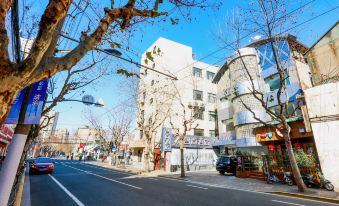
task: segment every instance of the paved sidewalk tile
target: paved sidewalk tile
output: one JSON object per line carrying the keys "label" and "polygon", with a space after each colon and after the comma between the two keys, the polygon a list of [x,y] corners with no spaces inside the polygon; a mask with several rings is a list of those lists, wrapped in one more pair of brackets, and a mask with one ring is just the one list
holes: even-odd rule
{"label": "paved sidewalk tile", "polygon": [[[203,184],[216,186],[235,189],[244,190],[248,190],[266,192],[280,192],[295,193],[299,193],[297,187],[298,186],[290,186],[280,183],[268,184],[264,181],[248,178],[238,178],[234,176],[221,175],[215,171],[213,172],[205,172],[187,173],[187,177],[184,179],[186,180]],[[314,189],[308,188],[307,192],[301,194],[317,196],[321,197],[339,199],[339,193],[335,192],[327,191],[323,189]],[[178,174],[168,174],[162,176],[165,177],[176,178],[181,179]]]}

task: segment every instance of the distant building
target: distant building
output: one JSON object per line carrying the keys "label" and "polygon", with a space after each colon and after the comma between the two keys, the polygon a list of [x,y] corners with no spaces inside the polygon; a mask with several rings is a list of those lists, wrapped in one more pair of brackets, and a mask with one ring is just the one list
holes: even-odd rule
{"label": "distant building", "polygon": [[61,142],[64,143],[68,141],[69,137],[69,132],[67,128],[59,128],[55,131],[54,135],[56,138],[57,139]]}
{"label": "distant building", "polygon": [[58,121],[59,113],[58,111],[51,110],[53,111],[48,112],[46,115],[41,117],[40,123],[43,128],[41,132],[40,133],[40,138],[43,140],[51,138],[55,138],[54,137]]}
{"label": "distant building", "polygon": [[[79,150],[77,150],[81,153],[82,151],[91,152],[97,147],[100,146],[103,142],[103,138],[107,140],[106,132],[104,131],[99,130],[95,128],[78,128],[74,136],[76,136],[75,137],[79,143]],[[86,145],[85,146],[84,148],[81,148],[80,144]]]}
{"label": "distant building", "polygon": [[[211,140],[217,135],[217,116],[215,104],[216,100],[216,84],[211,83],[215,74],[218,70],[218,67],[194,60],[193,55],[192,48],[188,46],[163,38],[160,38],[152,44],[142,56],[141,63],[156,70],[167,74],[176,76],[179,80],[172,80],[165,76],[150,70],[145,70],[141,67],[141,76],[139,88],[138,107],[137,121],[154,122],[155,118],[159,120],[165,119],[161,124],[153,133],[154,137],[152,142],[151,151],[151,162],[156,170],[161,168],[161,159],[165,159],[166,170],[176,170],[180,164],[180,158],[178,141],[178,137],[174,135],[170,147],[166,152],[161,152],[163,131],[170,130],[174,133],[173,127],[182,130],[183,120],[182,116],[185,107],[187,119],[191,114],[194,121],[192,129],[188,131],[185,140],[185,159],[187,167],[194,169],[212,164],[213,161],[216,157],[210,145]],[[133,154],[134,162],[139,162],[142,166],[145,149],[145,138],[143,128],[139,127],[134,140],[130,146],[133,150]]]}
{"label": "distant building", "polygon": [[309,123],[313,131],[321,168],[324,174],[325,178],[329,179],[334,185],[337,192],[339,189],[339,140],[338,142],[339,132],[339,21],[337,21],[306,53],[307,60],[311,68],[314,87],[305,90],[305,98],[307,105],[307,112],[305,112],[308,116],[307,122]]}

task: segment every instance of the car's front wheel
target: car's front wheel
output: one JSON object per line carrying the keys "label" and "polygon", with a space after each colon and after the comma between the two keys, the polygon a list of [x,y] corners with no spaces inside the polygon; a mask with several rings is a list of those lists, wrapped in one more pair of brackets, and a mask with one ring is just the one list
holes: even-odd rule
{"label": "car's front wheel", "polygon": [[225,174],[225,171],[219,171],[220,174],[223,175]]}

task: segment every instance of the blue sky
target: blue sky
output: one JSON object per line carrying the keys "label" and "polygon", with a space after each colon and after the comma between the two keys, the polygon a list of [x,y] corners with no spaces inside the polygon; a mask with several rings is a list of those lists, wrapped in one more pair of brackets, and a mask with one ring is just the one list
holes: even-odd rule
{"label": "blue sky", "polygon": [[[126,52],[122,53],[124,57],[130,57],[134,60],[140,62],[140,54],[144,51],[155,41],[160,37],[164,37],[192,47],[197,59],[204,57],[222,46],[221,42],[214,38],[213,35],[223,24],[226,15],[231,12],[239,5],[246,8],[248,6],[246,1],[234,0],[227,0],[219,10],[202,11],[200,10],[192,10],[191,16],[193,20],[189,22],[179,16],[179,12],[173,15],[180,18],[178,25],[172,25],[168,22],[159,22],[153,25],[149,24],[145,24],[139,25],[137,30],[131,39],[130,44],[133,50],[137,51],[137,55]],[[85,88],[86,93],[91,94],[96,98],[103,98],[106,104],[106,108],[99,108],[91,107],[93,112],[101,116],[104,122],[108,120],[104,116],[107,110],[117,105],[130,97],[120,90],[125,81],[125,77],[113,75],[103,80],[100,80],[96,85]],[[338,13],[339,9],[338,9],[299,27],[291,31],[292,34],[296,34],[298,39],[307,46],[310,46],[334,24],[338,19]],[[58,128],[68,128],[73,132],[76,128],[88,124],[81,115],[87,106],[77,103],[64,102],[59,104],[56,108],[60,113],[58,124]],[[328,0],[316,0],[309,5],[297,18],[297,22],[300,23],[334,7],[339,5],[339,2]],[[211,64],[223,64],[223,58],[229,55],[229,51],[222,50],[211,57],[201,60]],[[41,11],[47,1],[40,0],[32,2],[32,7]],[[308,1],[288,1],[290,6],[286,9],[290,11]],[[112,69],[116,66],[117,60],[110,58]],[[134,65],[123,64],[125,68],[132,69],[136,69]],[[74,98],[81,99],[81,97],[78,93]]]}

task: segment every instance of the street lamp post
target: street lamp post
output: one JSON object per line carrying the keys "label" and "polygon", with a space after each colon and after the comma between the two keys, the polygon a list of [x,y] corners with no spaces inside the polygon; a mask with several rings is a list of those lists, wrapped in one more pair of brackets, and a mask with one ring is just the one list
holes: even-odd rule
{"label": "street lamp post", "polygon": [[[64,99],[60,101],[63,102],[78,102],[83,103],[87,105],[93,105],[101,107],[104,107],[105,105],[101,103],[97,102],[84,101],[75,99]],[[54,101],[46,101],[46,103],[51,103]]]}

